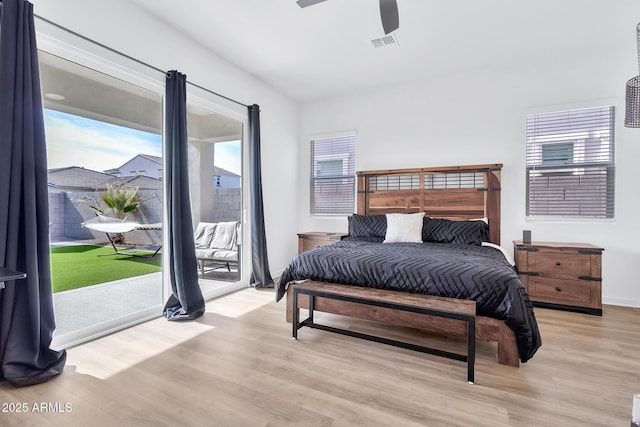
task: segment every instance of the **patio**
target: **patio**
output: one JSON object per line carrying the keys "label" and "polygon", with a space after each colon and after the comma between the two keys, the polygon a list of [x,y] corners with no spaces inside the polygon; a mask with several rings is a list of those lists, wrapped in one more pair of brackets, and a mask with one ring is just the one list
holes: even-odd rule
{"label": "patio", "polygon": [[[69,347],[145,321],[161,316],[165,300],[162,289],[162,272],[157,272],[55,293],[53,297],[56,325],[52,346],[56,348]],[[225,269],[210,271],[199,282],[205,301],[244,287],[240,283],[237,269],[232,268],[230,273]],[[51,247],[58,246],[88,244],[88,241],[57,239],[51,242]]]}

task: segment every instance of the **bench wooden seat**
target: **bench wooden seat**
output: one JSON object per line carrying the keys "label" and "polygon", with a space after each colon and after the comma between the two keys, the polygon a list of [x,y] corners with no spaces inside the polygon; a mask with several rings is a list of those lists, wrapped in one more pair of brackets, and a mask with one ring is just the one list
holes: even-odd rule
{"label": "bench wooden seat", "polygon": [[[305,326],[418,351],[465,362],[467,363],[467,381],[472,384],[474,380],[475,350],[475,338],[476,334],[475,321],[476,303],[474,301],[398,292],[383,290],[310,281],[292,285],[292,318],[293,338],[297,339],[298,330]],[[314,321],[314,307],[316,298],[345,301],[364,306],[373,307],[416,315],[423,315],[451,319],[466,323],[467,347],[467,354],[463,355],[446,351],[339,328],[319,324]],[[300,307],[299,300],[299,295],[307,295],[306,306],[309,312],[308,318],[300,322],[299,311]]]}

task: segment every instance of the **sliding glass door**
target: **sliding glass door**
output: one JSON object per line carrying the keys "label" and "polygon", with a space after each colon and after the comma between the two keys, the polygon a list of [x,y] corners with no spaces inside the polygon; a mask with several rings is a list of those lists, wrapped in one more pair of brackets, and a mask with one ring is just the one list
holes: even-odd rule
{"label": "sliding glass door", "polygon": [[[187,98],[188,111],[189,161],[192,213],[196,235],[196,251],[201,288],[206,298],[211,298],[242,287],[243,241],[243,169],[242,143],[243,139],[243,117],[217,106],[214,100],[208,101],[190,91]],[[202,97],[214,97],[205,92]]]}
{"label": "sliding glass door", "polygon": [[[171,291],[162,269],[162,260],[167,258],[162,247],[166,232],[163,226],[163,102],[165,75],[152,67],[41,21],[38,39],[48,156],[51,252],[56,324],[53,347],[67,347],[146,320],[159,317]],[[203,88],[187,84],[190,195],[194,230],[201,224],[215,224],[216,232],[203,240],[198,263],[199,281],[205,298],[209,299],[248,285],[248,273],[242,266],[250,252],[243,237],[247,232],[245,206],[248,195],[243,186],[243,171],[248,168],[242,154],[248,121],[246,109]]]}
{"label": "sliding glass door", "polygon": [[39,52],[47,141],[52,277],[57,328],[54,337],[54,346],[67,346],[158,315],[164,300],[161,262],[162,258],[163,163],[162,154],[162,93],[150,90],[43,51]]}

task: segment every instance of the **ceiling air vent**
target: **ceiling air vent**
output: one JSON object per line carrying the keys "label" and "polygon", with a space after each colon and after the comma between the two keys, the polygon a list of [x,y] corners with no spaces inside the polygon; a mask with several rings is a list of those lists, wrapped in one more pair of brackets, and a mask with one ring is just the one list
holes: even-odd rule
{"label": "ceiling air vent", "polygon": [[389,35],[371,40],[372,45],[377,48],[384,47],[388,47],[399,46],[399,44],[397,38],[392,34]]}

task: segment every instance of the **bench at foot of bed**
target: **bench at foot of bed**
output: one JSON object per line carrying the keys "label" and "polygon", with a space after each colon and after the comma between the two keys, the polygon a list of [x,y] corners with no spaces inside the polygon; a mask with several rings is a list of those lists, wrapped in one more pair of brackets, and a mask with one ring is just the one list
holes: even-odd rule
{"label": "bench at foot of bed", "polygon": [[[297,339],[299,329],[305,326],[376,342],[395,346],[460,361],[467,362],[467,380],[471,385],[474,381],[475,349],[475,337],[476,305],[474,301],[415,294],[399,296],[397,292],[382,290],[373,291],[358,287],[325,284],[316,282],[308,282],[293,286],[293,306],[292,330],[293,338]],[[363,305],[394,310],[398,311],[456,320],[466,324],[467,336],[467,354],[461,354],[373,335],[320,324],[314,321],[314,305],[316,297],[350,302]],[[300,321],[298,300],[301,295],[306,295],[308,299],[308,318]]]}
{"label": "bench at foot of bed", "polygon": [[[314,301],[313,311],[331,313],[365,320],[376,321],[391,325],[414,328],[449,336],[467,336],[467,324],[458,320],[383,307],[317,296]],[[476,339],[494,341],[498,343],[498,353],[497,358],[499,363],[519,367],[519,357],[515,334],[503,321],[482,316],[476,316]],[[287,290],[287,303],[286,318],[287,322],[292,322],[293,315],[292,294],[293,288],[297,285],[290,285]],[[403,299],[408,300],[416,295],[394,291],[386,291],[393,295],[393,301],[402,303]],[[299,294],[298,299],[298,307],[308,309],[309,297],[305,294]],[[304,285],[319,288],[323,286],[346,286],[305,280]],[[372,296],[381,291],[376,289],[353,287],[358,289],[359,294]]]}

